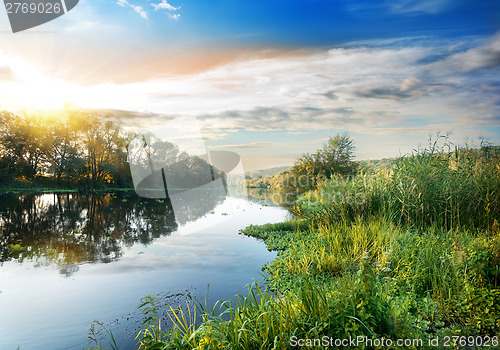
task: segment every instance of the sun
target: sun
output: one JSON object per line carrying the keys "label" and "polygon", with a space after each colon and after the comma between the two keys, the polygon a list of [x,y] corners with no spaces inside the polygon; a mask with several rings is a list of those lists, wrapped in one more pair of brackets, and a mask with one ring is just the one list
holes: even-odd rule
{"label": "sun", "polygon": [[0,83],[1,109],[18,110],[34,110],[57,109],[63,108],[68,102],[79,103],[84,90],[81,86],[49,74],[38,66],[29,62],[22,60],[4,57],[0,57],[9,69],[12,77]]}
{"label": "sun", "polygon": [[79,95],[77,91],[79,87],[63,81],[58,81],[42,75],[33,75],[21,80],[15,81],[3,87],[1,93],[3,104],[12,109],[33,109],[38,110],[63,108],[69,102],[79,103],[76,99]]}

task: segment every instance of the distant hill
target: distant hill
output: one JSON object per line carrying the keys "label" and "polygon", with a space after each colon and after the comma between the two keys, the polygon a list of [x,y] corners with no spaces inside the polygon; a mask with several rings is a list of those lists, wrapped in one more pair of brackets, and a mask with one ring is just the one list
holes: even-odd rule
{"label": "distant hill", "polygon": [[258,177],[273,177],[282,171],[283,171],[287,170],[291,168],[291,166],[279,166],[281,167],[276,167],[265,169],[256,170],[249,172],[246,173],[246,177],[252,179]]}

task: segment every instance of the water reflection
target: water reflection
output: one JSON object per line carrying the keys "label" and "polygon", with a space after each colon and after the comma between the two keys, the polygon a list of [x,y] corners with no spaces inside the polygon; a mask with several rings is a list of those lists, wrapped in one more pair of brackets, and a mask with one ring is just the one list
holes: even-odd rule
{"label": "water reflection", "polygon": [[[188,290],[201,301],[210,282],[208,305],[214,305],[219,300],[229,300],[237,293],[246,293],[244,286],[255,278],[260,279],[261,266],[270,262],[276,255],[267,251],[263,242],[236,233],[251,224],[257,225],[282,221],[288,212],[271,204],[259,205],[240,198],[221,198],[221,204],[205,205],[205,215],[198,205],[186,202],[185,213],[191,213],[191,221],[184,224],[174,217],[167,201],[140,198],[130,194],[104,194],[91,196],[73,194],[0,196],[0,241],[1,245],[0,292],[0,349],[81,349],[87,347],[88,328],[94,319],[110,325],[121,349],[135,349],[136,327],[142,319],[142,313],[130,318],[142,297],[149,294],[160,295]],[[18,243],[25,251],[14,251],[8,246]],[[21,337],[23,329],[30,329],[30,337]]]}
{"label": "water reflection", "polygon": [[[78,265],[85,263],[108,263],[120,258],[124,249],[138,243],[145,245],[162,236],[167,236],[178,228],[178,224],[169,201],[165,200],[144,198],[128,193],[100,194],[48,194],[0,195],[0,263],[12,260],[22,263],[27,260],[35,262],[35,266],[54,265],[58,266],[60,273],[66,276],[70,276],[79,270]],[[212,210],[215,206],[224,200],[223,196],[207,196],[208,200],[183,207],[181,213],[184,220],[196,220]]]}
{"label": "water reflection", "polygon": [[287,208],[291,207],[294,203],[294,202],[298,197],[297,193],[291,192],[270,191],[266,189],[254,188],[248,188],[248,199],[253,202],[268,206],[275,206]]}

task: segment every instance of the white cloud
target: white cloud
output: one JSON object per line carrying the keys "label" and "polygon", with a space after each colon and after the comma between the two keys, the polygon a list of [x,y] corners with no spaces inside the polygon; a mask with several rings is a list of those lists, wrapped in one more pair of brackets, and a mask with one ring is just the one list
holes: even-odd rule
{"label": "white cloud", "polygon": [[141,6],[138,6],[134,5],[132,6],[131,6],[134,10],[136,12],[143,18],[146,19],[148,19],[148,15],[147,14]]}
{"label": "white cloud", "polygon": [[[154,11],[162,10],[166,10],[170,12],[174,12],[179,10],[181,8],[179,7],[174,7],[173,5],[169,4],[167,0],[161,0],[161,2],[154,4],[156,3],[151,4],[151,5],[154,9]],[[179,13],[169,13],[168,16],[170,19],[177,20],[181,17]]]}
{"label": "white cloud", "polygon": [[151,4],[155,11],[162,9],[164,9],[170,11],[176,11],[180,9],[180,7],[175,7],[168,3],[167,0],[161,0],[161,2],[156,4]]}
{"label": "white cloud", "polygon": [[[83,107],[136,111],[141,121],[150,116],[171,116],[194,115],[199,116],[206,131],[215,139],[241,129],[258,131],[277,130],[301,131],[330,129],[337,130],[347,129],[362,134],[391,134],[432,132],[438,123],[449,128],[442,131],[478,129],[498,125],[500,113],[498,82],[500,74],[497,68],[498,48],[500,41],[498,35],[462,53],[450,53],[448,47],[457,43],[426,42],[425,46],[415,45],[411,40],[407,46],[335,48],[328,51],[293,54],[271,58],[234,62],[197,74],[173,77],[160,76],[151,80],[127,84],[105,83],[88,87],[77,87],[59,82],[50,85],[58,96],[79,96],[73,101]],[[5,101],[26,87],[14,82],[0,84],[0,97]],[[21,71],[11,68],[14,75]],[[10,66],[0,61],[0,66]]]}
{"label": "white cloud", "polygon": [[436,14],[448,9],[453,4],[453,0],[389,0],[384,3],[389,9],[391,13],[400,14],[423,13]]}
{"label": "white cloud", "polygon": [[135,5],[130,3],[126,0],[117,0],[116,3],[117,4],[120,6],[125,7],[129,7],[131,8],[144,19],[148,19],[148,15],[147,13],[142,6]]}
{"label": "white cloud", "polygon": [[500,67],[500,33],[498,33],[485,42],[464,52],[455,53],[445,59],[430,66],[433,72],[439,74],[454,74],[457,72],[467,72],[485,68]]}

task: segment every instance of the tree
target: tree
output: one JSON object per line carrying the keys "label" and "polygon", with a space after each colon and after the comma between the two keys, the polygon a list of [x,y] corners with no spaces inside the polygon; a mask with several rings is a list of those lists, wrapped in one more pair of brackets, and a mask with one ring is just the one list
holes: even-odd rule
{"label": "tree", "polygon": [[342,134],[329,139],[329,141],[323,149],[318,151],[319,155],[319,161],[321,165],[321,169],[327,178],[331,178],[333,174],[344,175],[354,175],[357,170],[357,163],[353,161],[355,148],[354,141],[346,134]]}
{"label": "tree", "polygon": [[42,167],[46,163],[50,148],[50,142],[46,132],[47,124],[40,118],[33,117],[25,114],[20,116],[9,112],[4,111],[0,113],[0,157],[5,168],[7,168],[12,176],[16,176],[33,177],[39,173]]}
{"label": "tree", "polygon": [[29,167],[26,168],[25,174],[29,177],[33,177],[43,171],[43,167],[47,165],[47,162],[50,156],[51,141],[48,132],[49,127],[44,119],[24,115],[22,124],[17,126],[25,129],[24,133],[27,135],[24,146],[23,155],[25,161]]}
{"label": "tree", "polygon": [[50,166],[49,170],[53,174],[55,182],[60,182],[63,175],[69,180],[72,176],[76,175],[76,171],[83,166],[84,160],[82,157],[77,132],[73,129],[68,120],[54,120],[50,125],[49,130],[49,134],[51,138]]}
{"label": "tree", "polygon": [[111,116],[101,117],[94,113],[85,113],[73,111],[72,119],[73,123],[72,128],[78,132],[82,145],[85,161],[84,170],[86,179],[88,184],[101,183],[108,183],[112,182],[113,176],[126,160],[125,141],[121,129],[121,125],[113,120]]}
{"label": "tree", "polygon": [[357,163],[353,161],[355,148],[354,141],[346,134],[339,134],[332,138],[330,137],[328,142],[323,148],[312,154],[305,153],[297,160],[284,181],[286,183],[284,187],[288,187],[288,189],[295,189],[300,192],[313,189],[322,181],[329,179],[335,175],[352,175],[356,173],[357,169]]}

